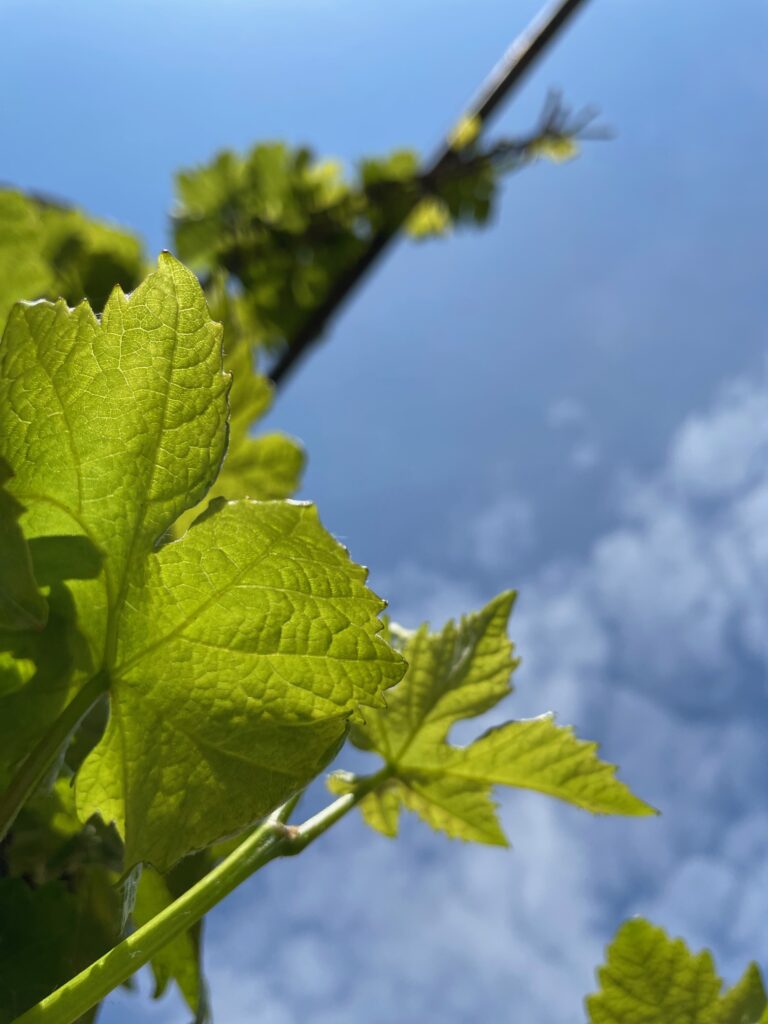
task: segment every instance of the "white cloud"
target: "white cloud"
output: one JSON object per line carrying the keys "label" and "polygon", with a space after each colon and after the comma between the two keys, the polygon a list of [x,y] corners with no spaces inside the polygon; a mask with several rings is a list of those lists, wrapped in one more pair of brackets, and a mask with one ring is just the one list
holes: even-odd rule
{"label": "white cloud", "polygon": [[547,421],[551,427],[556,428],[570,427],[576,424],[580,426],[586,419],[586,413],[582,404],[572,398],[566,397],[553,402],[547,410]]}
{"label": "white cloud", "polygon": [[483,569],[493,570],[502,565],[514,564],[516,558],[533,547],[536,538],[533,509],[529,501],[515,495],[505,495],[483,509],[469,527],[467,532],[475,562]]}
{"label": "white cloud", "polygon": [[667,475],[669,480],[689,496],[715,497],[729,494],[765,478],[768,461],[768,389],[740,381],[726,388],[713,414],[692,416],[682,427],[673,443]]}
{"label": "white cloud", "polygon": [[596,443],[591,441],[585,441],[575,446],[572,451],[570,457],[570,462],[573,468],[584,473],[596,467],[600,463],[601,457],[600,449]]}

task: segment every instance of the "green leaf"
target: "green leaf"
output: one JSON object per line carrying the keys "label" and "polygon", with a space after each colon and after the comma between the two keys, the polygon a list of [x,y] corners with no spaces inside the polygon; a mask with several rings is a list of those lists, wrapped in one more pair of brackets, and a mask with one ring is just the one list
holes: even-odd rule
{"label": "green leaf", "polygon": [[118,284],[125,289],[134,288],[141,279],[144,263],[141,244],[133,235],[87,216],[75,209],[9,189],[0,189],[0,328],[4,323],[13,304],[20,300],[63,297],[70,305],[88,297],[93,308],[100,311],[113,288]]}
{"label": "green leaf", "polygon": [[[120,907],[116,885],[122,852],[118,836],[95,820],[83,825],[75,815],[73,791],[69,780],[61,777],[51,790],[41,791],[21,810],[9,839],[0,850],[4,872],[11,876],[0,880],[0,1022],[7,1022],[92,962],[117,941],[120,927]],[[92,1021],[96,1008],[81,1020]]]}
{"label": "green leaf", "polygon": [[601,991],[588,997],[586,1003],[590,1024],[758,1024],[766,1007],[766,996],[759,969],[752,963],[738,984],[723,995],[721,980],[717,974],[709,950],[693,955],[681,939],[672,939],[661,929],[642,919],[632,919],[621,926],[607,951],[606,964],[597,971]]}
{"label": "green leaf", "polygon": [[579,154],[579,146],[575,139],[566,135],[546,134],[535,140],[528,148],[528,155],[535,159],[544,159],[556,163],[563,163],[576,158]]}
{"label": "green leaf", "polygon": [[464,149],[470,146],[478,139],[483,127],[482,119],[476,115],[471,116],[465,115],[458,122],[449,134],[449,142],[454,150],[459,150]]}
{"label": "green leaf", "polygon": [[[155,980],[154,998],[161,998],[171,981],[175,981],[182,995],[198,1021],[207,1019],[205,986],[201,975],[200,954],[200,927],[184,932],[153,956],[151,964]],[[145,867],[142,872],[132,916],[135,924],[138,928],[166,909],[173,901],[177,894],[172,893],[166,880],[151,868]]]}
{"label": "green leaf", "polygon": [[148,860],[162,870],[190,850],[199,849],[251,823],[308,783],[337,751],[357,704],[379,701],[382,687],[396,681],[402,672],[396,655],[375,634],[381,602],[364,588],[365,572],[351,564],[346,553],[322,528],[312,505],[242,502],[217,504],[178,541],[165,546],[151,559],[140,585],[129,589],[123,614],[114,683],[110,722],[103,741],[82,767],[78,781],[78,804],[84,816],[98,810],[126,835],[126,861]]}
{"label": "green leaf", "polygon": [[722,997],[720,1008],[720,1015],[717,1019],[718,1024],[761,1024],[768,1014],[768,999],[760,970],[757,964],[752,962],[748,966],[740,980]]}
{"label": "green leaf", "polygon": [[280,433],[250,437],[254,424],[268,411],[272,401],[272,387],[264,376],[254,371],[250,347],[241,341],[230,354],[225,355],[225,365],[232,375],[232,385],[229,397],[230,418],[228,447],[221,469],[204,502],[186,512],[177,520],[175,531],[177,535],[183,532],[204,509],[206,502],[215,497],[273,500],[290,497],[299,487],[305,463],[304,449],[296,440]]}
{"label": "green leaf", "polygon": [[225,359],[225,365],[232,374],[233,380],[230,396],[230,437],[224,464],[210,495],[231,498],[249,497],[264,500],[288,498],[299,488],[305,462],[304,448],[295,440],[281,433],[263,435],[254,438],[250,436],[253,426],[270,408],[273,396],[271,385],[264,376],[254,371],[249,345],[241,343]]}
{"label": "green leaf", "polygon": [[7,630],[42,629],[47,619],[47,603],[39,590],[33,574],[32,562],[28,546],[19,525],[18,520],[24,509],[6,490],[4,485],[14,475],[5,460],[0,459],[0,549],[2,553],[0,564],[0,629]]}
{"label": "green leaf", "polygon": [[[74,895],[63,882],[50,882],[38,888],[31,888],[20,878],[0,878],[0,1024],[7,1024],[102,955],[114,942],[116,935],[107,929],[94,908],[110,895],[99,875],[92,874],[86,884],[94,890],[87,899]],[[88,1014],[80,1021],[93,1020],[93,1014]]]}
{"label": "green leaf", "polygon": [[[531,720],[510,722],[490,730],[465,748],[448,745],[448,732],[458,721],[485,713],[511,692],[509,677],[516,664],[506,630],[515,595],[510,592],[500,595],[479,612],[467,616],[457,625],[450,621],[439,634],[431,634],[425,625],[414,634],[403,634],[403,652],[409,667],[403,680],[387,697],[387,711],[367,710],[364,724],[353,727],[352,739],[361,749],[378,751],[392,772],[385,788],[365,796],[360,809],[371,826],[388,835],[396,835],[398,806],[405,806],[435,828],[457,838],[492,844],[506,844],[490,794],[494,784],[537,790],[596,813],[647,814],[654,812],[616,779],[613,767],[597,759],[595,744],[578,741],[570,728],[557,726],[550,715]],[[331,783],[337,790],[354,788],[354,777],[336,776]]]}
{"label": "green leaf", "polygon": [[411,751],[407,760],[417,771],[423,762],[430,770],[443,772],[458,780],[498,784],[534,790],[553,796],[597,814],[645,815],[655,813],[650,807],[631,793],[625,785],[615,778],[615,767],[599,760],[596,743],[578,740],[570,727],[557,726],[551,713],[535,719],[510,722],[490,730],[463,750]]}
{"label": "green leaf", "polygon": [[79,771],[77,805],[84,819],[97,812],[117,825],[126,842],[126,867],[147,860],[163,871],[182,856],[246,827],[309,782],[335,753],[359,704],[382,704],[381,691],[402,676],[401,658],[377,635],[382,602],[365,588],[365,574],[320,524],[313,506],[287,503],[215,500],[179,540],[161,545],[177,517],[200,500],[215,480],[226,444],[228,378],[222,371],[220,329],[210,321],[197,279],[166,253],[158,268],[130,297],[114,291],[99,322],[85,304],[71,311],[62,303],[15,307],[0,347],[0,454],[22,467],[9,485],[26,508],[24,527],[28,537],[84,539],[104,556],[97,578],[68,579],[63,591],[73,607],[64,621],[78,623],[71,670],[38,691],[31,683],[13,692],[15,721],[26,716],[39,733],[90,674],[104,672],[109,683],[110,715],[105,735]]}
{"label": "green leaf", "polygon": [[21,193],[10,190],[0,190],[0,327],[4,324],[12,306],[17,300],[36,298],[45,293],[50,283],[51,274],[40,243],[40,224],[34,207]]}
{"label": "green leaf", "polygon": [[443,236],[450,230],[452,222],[450,211],[443,200],[433,197],[427,197],[418,203],[406,221],[405,230],[412,237],[418,239],[435,236]]}

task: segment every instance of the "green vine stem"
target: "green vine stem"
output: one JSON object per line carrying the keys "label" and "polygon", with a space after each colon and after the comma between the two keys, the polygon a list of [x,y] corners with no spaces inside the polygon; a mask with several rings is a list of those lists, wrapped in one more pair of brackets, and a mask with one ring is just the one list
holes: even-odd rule
{"label": "green vine stem", "polygon": [[377,773],[360,780],[354,792],[343,795],[299,826],[285,825],[284,820],[296,802],[291,800],[251,833],[228,857],[163,911],[57,990],[16,1019],[15,1024],[72,1024],[142,967],[165,945],[199,920],[235,888],[257,871],[276,858],[298,854],[349,812],[357,803],[389,777],[391,770],[386,767]]}
{"label": "green vine stem", "polygon": [[107,691],[109,683],[107,673],[103,671],[93,676],[66,707],[22,763],[7,788],[0,797],[0,842],[4,839],[24,804],[39,786],[55,763],[62,748],[83,717],[89,712],[99,698]]}

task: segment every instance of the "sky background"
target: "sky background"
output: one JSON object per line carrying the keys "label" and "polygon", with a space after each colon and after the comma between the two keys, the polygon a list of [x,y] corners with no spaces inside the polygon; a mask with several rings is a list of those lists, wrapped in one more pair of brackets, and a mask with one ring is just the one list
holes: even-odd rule
{"label": "sky background", "polygon": [[[523,660],[506,717],[552,711],[601,746],[636,792],[664,811],[660,819],[598,820],[531,794],[503,795],[500,805],[513,851],[460,846],[409,820],[394,844],[347,820],[297,861],[271,865],[210,915],[206,958],[216,1019],[223,1024],[462,1024],[484,1019],[544,1024],[584,1021],[581,1005],[606,942],[623,916],[642,912],[696,946],[711,945],[726,976],[734,979],[749,958],[768,963],[767,597],[768,591],[768,326],[766,225],[768,8],[759,0],[667,0],[593,0],[495,123],[491,134],[526,132],[551,86],[561,86],[572,105],[597,104],[617,138],[589,146],[568,166],[536,166],[509,180],[493,228],[429,244],[399,244],[281,395],[268,423],[302,437],[310,454],[303,495],[317,500],[324,522],[372,572],[372,583],[408,627],[475,609],[506,586],[521,590],[511,632]],[[429,151],[537,5],[525,0],[241,0],[95,3],[2,0],[1,180],[59,195],[142,233],[152,254],[166,244],[173,171],[227,148],[280,137],[347,160],[406,144]],[[174,995],[150,1007],[120,993],[106,1007],[103,1024],[143,1020],[181,1024],[190,1016]]]}

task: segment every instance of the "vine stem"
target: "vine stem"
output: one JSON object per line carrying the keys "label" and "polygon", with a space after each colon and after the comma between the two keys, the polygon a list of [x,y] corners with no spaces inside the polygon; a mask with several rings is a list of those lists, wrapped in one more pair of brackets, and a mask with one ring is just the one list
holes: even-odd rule
{"label": "vine stem", "polygon": [[109,681],[105,670],[93,676],[67,705],[20,766],[0,798],[0,842],[4,839],[24,804],[39,786],[53,766],[64,745],[79,723],[108,689]]}
{"label": "vine stem", "polygon": [[298,854],[342,818],[362,799],[390,776],[392,770],[386,766],[380,772],[359,780],[354,791],[340,797],[299,826],[286,825],[285,820],[299,797],[292,798],[254,831],[226,858],[202,879],[161,912],[84,970],[15,1020],[12,1024],[71,1024],[129,978],[167,944],[198,921],[234,889],[257,871],[276,858]]}
{"label": "vine stem", "polygon": [[[504,100],[513,90],[586,0],[559,0],[543,11],[513,43],[486,79],[477,95],[464,112],[463,119],[477,120],[482,128]],[[280,386],[308,351],[320,338],[335,314],[393,242],[421,195],[415,194],[396,222],[378,231],[358,257],[333,283],[324,299],[310,312],[267,375],[275,386]],[[451,133],[441,145],[421,175],[423,182],[437,179],[454,156],[456,142]]]}

